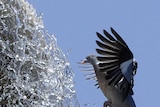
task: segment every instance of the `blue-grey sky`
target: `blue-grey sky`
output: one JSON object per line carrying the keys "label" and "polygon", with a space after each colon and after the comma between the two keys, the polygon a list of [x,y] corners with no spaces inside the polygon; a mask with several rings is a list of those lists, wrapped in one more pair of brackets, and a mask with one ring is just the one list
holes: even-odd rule
{"label": "blue-grey sky", "polygon": [[136,60],[138,61],[138,69],[137,73],[135,77],[134,96],[133,97],[136,103],[137,107],[159,107],[160,86],[159,81],[160,83],[160,62],[159,64],[160,56],[160,20],[160,0],[140,0],[131,1],[125,0],[121,1],[109,0],[94,1],[88,0],[82,0],[78,1],[72,0],[63,1],[57,0],[28,0],[33,6],[36,9],[38,14],[43,13],[43,19],[45,28],[50,34],[54,34],[57,39],[59,46],[63,51],[66,54],[68,50],[71,50],[68,56],[68,59],[75,74],[74,80],[75,82],[75,87],[78,99],[81,107],[84,107],[84,104],[89,103],[88,107],[102,107],[103,103],[106,99],[101,92],[101,91],[94,86],[95,81],[91,80],[89,81],[85,80],[86,77],[84,76],[85,72],[81,72],[81,68],[79,68],[77,62],[83,59],[90,54],[97,54],[95,50],[97,46],[94,40],[98,39],[96,36],[96,32],[102,33],[102,30],[105,29],[110,32],[110,27],[113,27],[124,39],[132,51]]}

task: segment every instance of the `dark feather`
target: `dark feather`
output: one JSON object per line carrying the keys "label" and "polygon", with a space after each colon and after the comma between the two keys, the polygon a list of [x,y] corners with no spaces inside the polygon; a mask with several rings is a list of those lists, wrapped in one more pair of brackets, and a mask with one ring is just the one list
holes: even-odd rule
{"label": "dark feather", "polygon": [[103,30],[103,31],[107,38],[108,37],[110,40],[115,41],[115,39],[105,30]]}
{"label": "dark feather", "polygon": [[121,72],[117,72],[116,74],[115,72],[115,76],[114,74],[111,80],[110,78],[108,85],[111,85],[113,82],[115,86],[116,84],[115,80],[120,79],[118,78],[123,77],[122,73]]}
{"label": "dark feather", "polygon": [[118,65],[113,67],[107,68],[103,67],[102,69],[100,66],[99,70],[100,68],[100,72],[107,72],[116,70],[119,66]]}
{"label": "dark feather", "polygon": [[[113,81],[115,80],[111,79],[117,74],[120,74],[120,72],[117,72],[118,70],[117,71],[118,67],[117,69],[111,72],[109,71],[108,73],[107,71],[106,80]],[[110,79],[112,80],[109,80]]]}
{"label": "dark feather", "polygon": [[111,48],[119,50],[120,49],[119,45],[115,44],[117,43],[113,41],[110,41],[102,36],[101,34],[97,33],[97,35],[101,41],[102,41],[108,46]]}
{"label": "dark feather", "polygon": [[102,43],[98,41],[96,41],[97,45],[103,49],[111,52],[115,53],[119,52],[119,49],[114,48]]}
{"label": "dark feather", "polygon": [[126,43],[125,42],[115,30],[111,27],[111,31],[113,34],[117,39],[119,41],[127,47],[128,47]]}
{"label": "dark feather", "polygon": [[97,53],[102,54],[100,55],[104,55],[108,54],[116,57],[117,55],[117,53],[115,52],[106,50],[96,49]]}
{"label": "dark feather", "polygon": [[[105,56],[106,57],[100,56],[99,56],[96,58],[100,61],[102,61],[106,63],[109,62],[107,63],[112,63],[113,61],[113,63],[118,61],[120,60],[116,59],[109,58]],[[107,59],[109,60],[106,60]]]}

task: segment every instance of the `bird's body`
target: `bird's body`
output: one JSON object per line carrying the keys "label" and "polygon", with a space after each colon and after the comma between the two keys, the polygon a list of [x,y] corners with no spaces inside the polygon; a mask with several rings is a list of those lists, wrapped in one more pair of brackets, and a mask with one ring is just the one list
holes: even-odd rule
{"label": "bird's body", "polygon": [[116,38],[116,39],[109,34],[108,32],[104,31],[104,35],[105,34],[107,38],[103,37],[101,34],[97,33],[97,36],[104,42],[102,43],[96,40],[97,44],[103,49],[96,49],[96,50],[101,56],[90,55],[86,57],[86,59],[81,63],[89,63],[93,66],[96,76],[99,87],[103,93],[107,98],[110,103],[111,107],[136,107],[134,101],[132,97],[133,93],[132,89],[133,87],[133,77],[135,74],[137,67],[137,63],[134,61],[132,52],[129,49],[127,45],[121,37],[111,28],[112,33],[113,33]]}

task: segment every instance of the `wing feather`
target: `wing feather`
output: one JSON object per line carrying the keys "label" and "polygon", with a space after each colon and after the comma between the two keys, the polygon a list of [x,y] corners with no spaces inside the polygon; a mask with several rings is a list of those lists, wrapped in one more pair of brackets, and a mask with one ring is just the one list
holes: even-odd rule
{"label": "wing feather", "polygon": [[102,54],[100,55],[104,55],[108,54],[113,56],[118,57],[117,54],[117,52],[112,51],[108,50],[96,49],[97,53]]}
{"label": "wing feather", "polygon": [[[97,32],[97,34],[98,38],[103,42],[96,41],[97,45],[102,49],[96,49],[97,53],[101,55],[97,57],[97,59],[99,62],[99,64],[98,64],[100,72],[104,72],[106,75],[106,80],[110,81],[109,82],[108,84],[110,85],[112,84],[118,89],[120,93],[123,93],[124,100],[127,94],[128,95],[130,90],[131,90],[132,85],[131,81],[127,81],[130,79],[126,79],[125,74],[126,76],[125,72],[121,71],[124,69],[121,69],[121,64],[131,59],[133,59],[133,55],[132,53],[125,42],[117,32],[112,28],[111,29],[112,34],[113,32],[114,37],[107,32],[106,30],[103,30],[103,32],[106,37]],[[130,72],[134,72],[131,70],[126,72]],[[129,77],[127,78],[132,78],[130,77]]]}

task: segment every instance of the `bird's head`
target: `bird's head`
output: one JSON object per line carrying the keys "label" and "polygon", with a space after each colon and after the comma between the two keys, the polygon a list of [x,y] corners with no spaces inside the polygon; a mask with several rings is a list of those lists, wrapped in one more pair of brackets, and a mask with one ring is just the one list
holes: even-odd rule
{"label": "bird's head", "polygon": [[93,65],[96,64],[97,60],[97,57],[94,55],[90,55],[85,58],[87,59],[85,59],[80,63],[84,64],[89,63]]}

